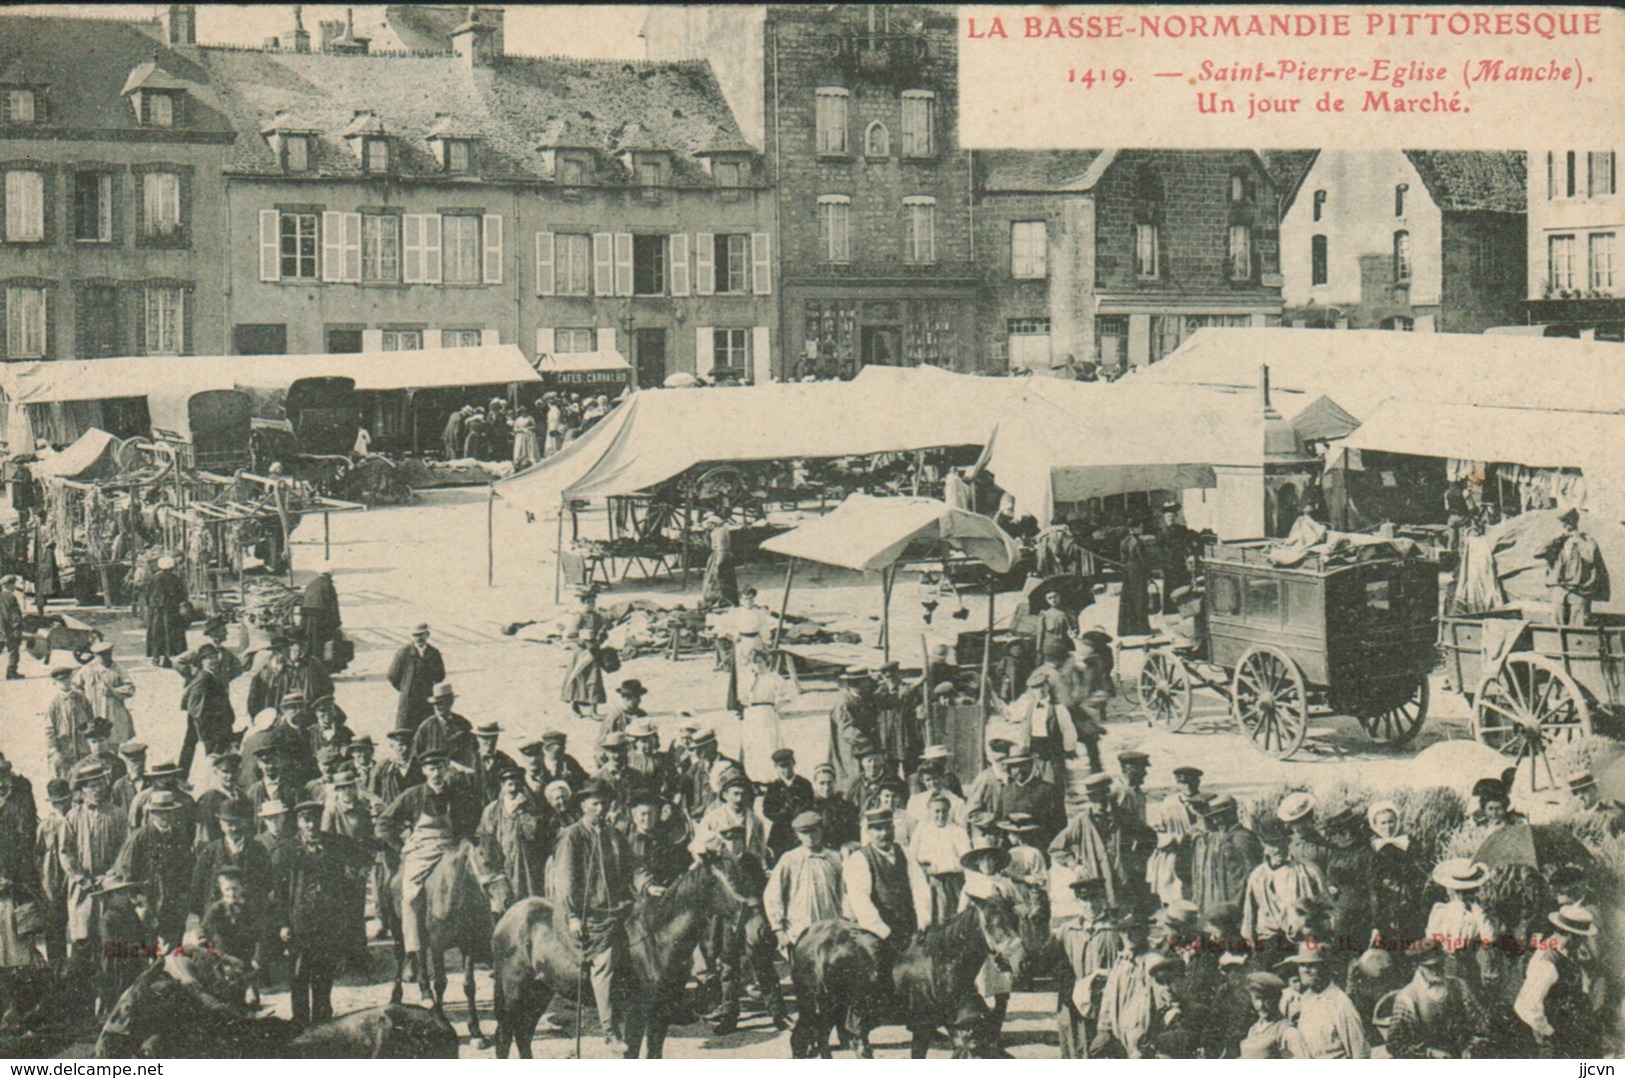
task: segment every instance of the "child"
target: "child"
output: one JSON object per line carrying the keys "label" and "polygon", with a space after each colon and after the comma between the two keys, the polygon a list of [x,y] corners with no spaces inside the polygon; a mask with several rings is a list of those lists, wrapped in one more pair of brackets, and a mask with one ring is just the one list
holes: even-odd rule
{"label": "child", "polygon": [[945,924],[958,910],[960,893],[964,879],[960,859],[971,850],[968,834],[963,825],[954,822],[951,816],[951,803],[947,794],[935,793],[927,801],[927,819],[915,828],[909,847],[910,852],[926,874],[931,890],[933,910],[932,923]]}
{"label": "child", "polygon": [[258,912],[248,901],[241,872],[233,866],[225,866],[216,873],[216,881],[220,897],[210,904],[203,917],[200,930],[200,940],[214,953],[239,960],[249,972],[250,993],[253,1006],[259,1006],[258,976],[263,938],[263,927]]}

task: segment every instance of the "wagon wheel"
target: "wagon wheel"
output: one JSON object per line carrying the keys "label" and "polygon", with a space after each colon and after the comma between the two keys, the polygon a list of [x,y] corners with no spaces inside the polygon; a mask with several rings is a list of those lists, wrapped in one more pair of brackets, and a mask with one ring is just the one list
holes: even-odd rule
{"label": "wagon wheel", "polygon": [[1260,751],[1277,759],[1288,759],[1301,745],[1307,732],[1309,701],[1303,677],[1296,664],[1275,648],[1260,645],[1245,653],[1236,669],[1232,684],[1232,712],[1243,731]]}
{"label": "wagon wheel", "polygon": [[1420,676],[1407,696],[1402,700],[1389,706],[1381,705],[1355,713],[1355,717],[1369,737],[1392,747],[1400,747],[1410,742],[1422,728],[1427,714],[1430,697],[1430,688],[1428,676]]}
{"label": "wagon wheel", "polygon": [[1509,655],[1498,671],[1486,678],[1477,691],[1473,714],[1473,729],[1476,740],[1503,754],[1516,758],[1543,756],[1551,745],[1592,734],[1591,710],[1581,689],[1560,665],[1538,654],[1522,652]]}
{"label": "wagon wheel", "polygon": [[1137,680],[1137,693],[1141,710],[1149,724],[1174,732],[1181,730],[1190,719],[1192,711],[1192,690],[1190,678],[1183,661],[1169,649],[1158,649],[1147,653]]}

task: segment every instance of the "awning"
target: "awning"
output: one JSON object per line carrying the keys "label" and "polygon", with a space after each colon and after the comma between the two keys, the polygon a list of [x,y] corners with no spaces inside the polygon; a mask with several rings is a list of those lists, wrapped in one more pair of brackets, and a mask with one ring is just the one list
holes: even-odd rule
{"label": "awning", "polygon": [[1019,546],[991,519],[933,499],[913,497],[877,497],[855,492],[828,514],[762,543],[761,550],[856,571],[880,571],[899,561],[914,542],[934,542],[956,549],[989,566],[996,574],[1008,571],[1020,554]]}
{"label": "awning", "polygon": [[112,458],[119,441],[113,434],[94,428],[87,431],[68,448],[29,467],[34,478],[54,477],[72,479],[97,478],[113,470]]}
{"label": "awning", "polygon": [[632,370],[631,365],[618,351],[596,351],[589,352],[542,355],[535,366],[541,374],[592,372],[624,372]]}
{"label": "awning", "polygon": [[1625,415],[1479,406],[1393,399],[1379,405],[1343,443],[1348,448],[1443,458],[1509,463],[1538,468],[1584,467],[1600,462],[1625,443]]}

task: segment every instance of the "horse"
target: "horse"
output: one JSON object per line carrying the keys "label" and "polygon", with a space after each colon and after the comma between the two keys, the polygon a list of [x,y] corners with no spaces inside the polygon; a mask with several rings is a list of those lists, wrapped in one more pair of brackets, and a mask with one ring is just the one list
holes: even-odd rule
{"label": "horse", "polygon": [[[468,1036],[485,1046],[476,1004],[475,963],[489,960],[493,925],[498,914],[512,904],[512,891],[506,877],[489,869],[475,844],[465,840],[436,864],[423,886],[425,912],[420,922],[421,948],[416,957],[415,971],[421,998],[437,1014],[444,1017],[444,996],[448,984],[444,952],[455,947],[462,957],[464,995],[468,1010]],[[397,930],[393,935],[396,967],[390,1002],[402,1003],[405,959],[403,934]],[[397,917],[401,914],[401,871],[398,867],[391,881],[391,893]]]}
{"label": "horse", "polygon": [[[637,1058],[645,1046],[648,1058],[662,1058],[667,1029],[673,1022],[691,967],[693,954],[712,919],[735,917],[751,903],[736,860],[723,854],[702,853],[662,896],[640,899],[626,922],[627,960],[619,969],[631,977],[624,1035],[626,1058]],[[591,985],[582,975],[582,954],[574,937],[560,925],[561,914],[547,899],[533,897],[523,900],[504,913],[492,937],[497,1058],[506,1058],[511,1043],[521,1058],[531,1058],[531,1042],[537,1023],[556,993],[584,1001],[591,1000]]]}
{"label": "horse", "polygon": [[838,1024],[860,1058],[874,1058],[869,1036],[885,1008],[912,1033],[911,1058],[925,1058],[933,1035],[946,1026],[953,1040],[954,1058],[998,1058],[1007,1055],[990,1041],[990,1014],[974,986],[978,974],[988,957],[1018,977],[1030,954],[1041,948],[1049,917],[1042,901],[1032,896],[997,895],[988,899],[969,898],[967,907],[943,924],[930,926],[915,936],[892,963],[890,993],[884,984],[880,940],[846,920],[828,920],[812,925],[795,944],[790,965],[799,1008],[791,1043],[794,1058],[830,1057],[829,1034]]}
{"label": "horse", "polygon": [[427,1009],[402,1005],[374,1007],[318,1022],[303,1029],[283,1018],[255,1017],[254,1010],[224,1002],[212,992],[231,989],[241,996],[242,970],[225,965],[236,960],[218,958],[213,964],[224,967],[216,973],[203,964],[211,990],[177,981],[166,969],[164,958],[157,958],[124,993],[106,1021],[95,1045],[96,1058],[457,1058],[458,1035],[444,1018]]}

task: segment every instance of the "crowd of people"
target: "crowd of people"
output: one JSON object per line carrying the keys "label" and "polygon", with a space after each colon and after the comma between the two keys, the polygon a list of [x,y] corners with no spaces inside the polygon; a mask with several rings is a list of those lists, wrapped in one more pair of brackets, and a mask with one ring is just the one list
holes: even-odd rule
{"label": "crowd of people", "polygon": [[[736,759],[721,752],[716,729],[684,718],[664,744],[641,680],[622,676],[607,707],[601,616],[587,591],[563,699],[599,727],[595,744],[574,746],[561,729],[513,740],[499,723],[464,718],[428,625],[419,624],[387,669],[399,703],[385,746],[352,731],[323,656],[340,623],[337,589],[326,572],[307,589],[303,618],[250,657],[226,647],[224,625],[211,621],[201,644],[164,656],[184,679],[185,745],[176,761],[150,761],[131,714],[133,687],[106,642],[84,659],[52,659],[44,798],[0,759],[0,968],[48,963],[84,984],[87,1011],[104,1018],[151,959],[183,945],[242,961],[253,993],[285,981],[298,1024],[330,1017],[334,977],[366,966],[368,934],[395,936],[410,959],[424,960],[425,881],[447,856],[469,842],[515,900],[544,897],[580,947],[609,1051],[622,1050],[628,913],[672,888],[701,853],[734,858],[749,904],[709,927],[695,955],[699,1008],[718,1035],[735,1031],[751,995],[779,1029],[791,1022],[781,972],[804,934],[820,922],[843,917],[874,938],[883,964],[972,904],[1019,896],[1048,906],[1050,942],[1017,971],[989,959],[957,1018],[995,1051],[1011,994],[1021,984],[1055,989],[1058,1048],[1064,1057],[1364,1058],[1378,1043],[1393,1057],[1593,1055],[1607,1051],[1618,1015],[1621,977],[1605,961],[1617,895],[1598,893],[1595,874],[1576,860],[1520,880],[1531,916],[1514,925],[1485,895],[1495,873],[1471,856],[1424,859],[1390,800],[1325,813],[1309,790],[1254,805],[1205,790],[1200,766],[1174,767],[1162,796],[1147,753],[1099,749],[1112,687],[1109,636],[1080,628],[1047,596],[1036,670],[995,686],[1000,715],[986,727],[986,768],[962,786],[934,718],[933,704],[975,694],[975,677],[940,648],[917,679],[894,667],[846,669],[829,720],[828,753],[803,761],[777,735],[783,692],[764,658],[772,620],[747,587],[722,619],[729,713],[747,731]],[[1470,823],[1488,837],[1521,823],[1500,774],[1474,787]],[[1575,799],[1614,834],[1625,828],[1625,809],[1599,802],[1590,775],[1572,776]],[[229,685],[247,677],[249,722],[239,727]],[[207,754],[207,777],[190,782],[195,748]]]}
{"label": "crowd of people", "polygon": [[442,431],[442,449],[445,460],[511,461],[517,470],[538,462],[578,438],[611,410],[631,390],[623,390],[620,395],[557,390],[546,392],[530,405],[512,405],[503,398],[492,398],[487,405],[467,404],[451,412]]}

